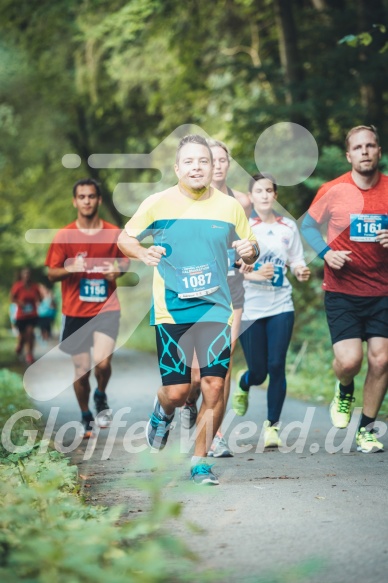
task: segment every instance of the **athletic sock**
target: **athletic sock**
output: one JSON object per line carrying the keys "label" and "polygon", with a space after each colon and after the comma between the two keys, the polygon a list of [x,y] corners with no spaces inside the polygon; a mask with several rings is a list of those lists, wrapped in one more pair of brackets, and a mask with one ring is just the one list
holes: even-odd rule
{"label": "athletic sock", "polygon": [[[372,425],[376,419],[376,416],[375,418],[371,418],[362,413],[359,425],[359,429],[368,427],[371,423]],[[373,425],[371,430],[370,428],[369,430],[370,432],[373,428]]]}
{"label": "athletic sock", "polygon": [[168,419],[172,419],[173,418],[175,413],[169,414],[167,414],[164,410],[162,406],[159,401],[160,410],[161,414]]}
{"label": "athletic sock", "polygon": [[192,456],[191,461],[191,467],[202,464],[207,464],[208,462],[207,458],[202,456]]}
{"label": "athletic sock", "polygon": [[269,426],[273,426],[278,424],[279,422],[279,420],[273,421],[272,421],[268,419],[269,423]]}
{"label": "athletic sock", "polygon": [[93,418],[93,415],[91,411],[89,410],[85,412],[82,411],[82,418],[84,419],[88,419]]}
{"label": "athletic sock", "polygon": [[106,394],[106,393],[101,391],[97,388],[96,388],[94,393],[94,397],[98,399],[99,399],[103,398]]}
{"label": "athletic sock", "polygon": [[239,388],[244,391],[247,392],[249,392],[250,386],[247,381],[248,381],[247,376],[249,375],[249,371],[246,371],[241,377],[239,383]]}
{"label": "athletic sock", "polygon": [[345,386],[340,383],[339,386],[340,394],[341,398],[345,398],[348,395],[353,395],[354,391],[354,381],[351,381],[351,383],[349,385]]}

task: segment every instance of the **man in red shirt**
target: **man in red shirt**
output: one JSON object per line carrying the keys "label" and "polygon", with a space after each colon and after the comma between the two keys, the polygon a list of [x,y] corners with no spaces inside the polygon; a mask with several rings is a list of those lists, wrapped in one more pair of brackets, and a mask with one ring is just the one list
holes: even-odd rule
{"label": "man in red shirt", "polygon": [[77,220],[58,231],[49,249],[46,261],[50,281],[61,281],[63,305],[63,319],[60,349],[71,355],[75,369],[74,389],[82,414],[82,436],[91,438],[94,418],[89,408],[91,359],[90,350],[93,346],[94,371],[97,382],[97,387],[94,393],[94,402],[97,414],[96,421],[100,427],[108,427],[111,421],[111,412],[107,402],[106,389],[111,373],[111,360],[119,327],[120,307],[116,292],[116,280],[127,268],[129,263],[117,246],[117,238],[121,232],[119,228],[101,219],[97,213],[102,200],[99,184],[91,179],[82,179],[73,186],[73,204],[77,211]]}
{"label": "man in red shirt", "polygon": [[[367,342],[368,369],[364,386],[363,407],[359,428],[356,436],[357,450],[366,453],[381,451],[384,445],[377,440],[373,430],[373,425],[387,390],[388,378],[388,176],[383,175],[378,169],[381,152],[377,131],[374,126],[358,126],[350,130],[346,138],[346,157],[352,168],[349,172],[321,186],[303,222],[302,232],[308,242],[325,261],[324,270],[325,310],[333,344],[334,358],[333,366],[337,379],[334,398],[330,406],[331,420],[336,427],[345,428],[350,420],[354,388],[354,378],[360,371],[363,358],[362,340]],[[318,227],[327,223],[327,244],[322,238]]]}
{"label": "man in red shirt", "polygon": [[27,364],[32,364],[34,360],[33,352],[35,340],[34,327],[38,325],[38,321],[37,304],[41,301],[42,297],[39,286],[32,281],[31,276],[31,269],[25,268],[20,271],[20,279],[11,287],[11,300],[17,307],[15,321],[16,326],[19,332],[19,337],[16,349],[16,354],[21,355],[25,345],[27,349],[25,360]]}

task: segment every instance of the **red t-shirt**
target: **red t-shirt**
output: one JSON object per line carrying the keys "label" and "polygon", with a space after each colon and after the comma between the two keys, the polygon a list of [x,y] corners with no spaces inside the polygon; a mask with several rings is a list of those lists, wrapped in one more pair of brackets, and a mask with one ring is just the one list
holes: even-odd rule
{"label": "red t-shirt", "polygon": [[16,320],[24,320],[36,318],[38,316],[37,311],[37,304],[41,301],[42,297],[38,285],[34,283],[30,283],[27,287],[23,281],[18,281],[11,287],[11,297],[14,302],[18,304],[16,315]]}
{"label": "red t-shirt", "polygon": [[117,240],[121,230],[117,227],[103,220],[103,229],[99,230],[94,234],[88,235],[78,229],[75,221],[58,231],[49,249],[46,260],[46,265],[52,268],[64,267],[67,260],[72,263],[76,257],[81,256],[85,259],[87,271],[83,273],[75,273],[61,281],[62,291],[62,311],[64,315],[75,317],[93,317],[102,312],[119,310],[120,306],[116,292],[116,282],[104,279],[103,269],[104,261],[110,261],[125,257],[117,246]]}
{"label": "red t-shirt", "polygon": [[360,296],[384,296],[388,294],[388,249],[375,242],[363,242],[350,240],[350,214],[367,214],[388,215],[388,176],[380,174],[379,180],[375,186],[367,190],[362,190],[354,183],[350,171],[336,179],[323,185],[319,190],[308,212],[314,220],[320,224],[327,223],[327,244],[334,250],[352,250],[350,257],[352,261],[347,263],[339,270],[334,270],[324,263],[324,280],[322,288],[326,291],[331,291]]}

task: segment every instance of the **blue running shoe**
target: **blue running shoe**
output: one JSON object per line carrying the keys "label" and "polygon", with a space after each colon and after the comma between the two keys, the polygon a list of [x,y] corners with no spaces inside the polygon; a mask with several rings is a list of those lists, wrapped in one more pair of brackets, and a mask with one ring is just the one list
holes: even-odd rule
{"label": "blue running shoe", "polygon": [[146,435],[147,441],[150,447],[156,450],[160,450],[165,447],[171,427],[170,426],[174,416],[168,417],[162,414],[160,410],[160,403],[156,398],[154,411],[151,416],[146,428]]}
{"label": "blue running shoe", "polygon": [[191,471],[191,477],[193,481],[196,485],[219,485],[219,482],[217,478],[213,473],[211,469],[214,466],[204,463],[192,466]]}

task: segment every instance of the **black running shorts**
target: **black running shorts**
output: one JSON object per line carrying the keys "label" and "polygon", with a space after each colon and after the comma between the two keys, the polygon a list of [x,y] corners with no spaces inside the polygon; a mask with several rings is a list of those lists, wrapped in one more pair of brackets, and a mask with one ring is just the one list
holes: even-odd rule
{"label": "black running shorts", "polygon": [[374,337],[381,337],[388,338],[388,297],[363,297],[334,292],[325,292],[325,307],[327,320],[331,336],[332,344],[347,339],[359,338],[364,341]]}
{"label": "black running shorts", "polygon": [[62,351],[68,354],[73,355],[89,352],[93,344],[93,338],[94,332],[99,332],[105,334],[115,340],[117,338],[119,327],[120,311],[109,311],[101,313],[94,317],[79,317],[63,316],[61,337],[61,341],[59,347]]}
{"label": "black running shorts", "polygon": [[161,324],[156,326],[156,340],[160,371],[163,385],[171,385],[191,383],[191,366],[195,349],[199,364],[201,377],[210,376],[225,378],[228,370],[230,359],[230,326],[226,324],[210,322],[200,322],[193,324]]}
{"label": "black running shorts", "polygon": [[26,330],[27,327],[37,327],[39,322],[38,316],[33,318],[31,318],[16,320],[15,325],[21,334],[22,333]]}

